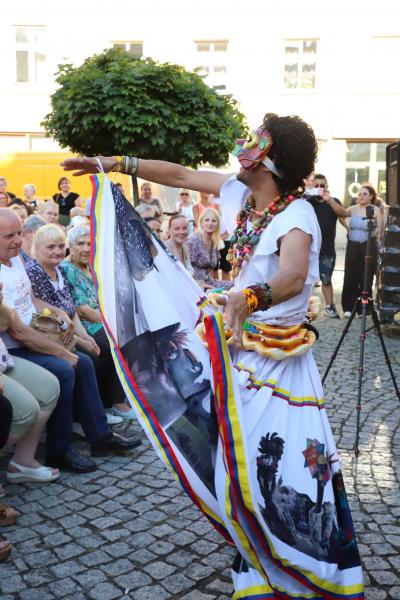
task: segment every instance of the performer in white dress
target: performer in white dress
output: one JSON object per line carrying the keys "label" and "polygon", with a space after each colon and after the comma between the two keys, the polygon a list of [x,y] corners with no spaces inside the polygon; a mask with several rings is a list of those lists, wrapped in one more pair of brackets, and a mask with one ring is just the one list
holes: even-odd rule
{"label": "performer in white dress", "polygon": [[[313,169],[317,145],[311,128],[299,118],[267,114],[261,127],[246,140],[238,140],[236,150],[242,169],[233,177],[211,172],[197,172],[170,163],[123,157],[69,159],[62,164],[66,170],[79,170],[78,175],[116,170],[166,185],[188,188],[220,196],[223,216],[232,234],[230,257],[236,284],[227,294],[213,293],[208,300],[224,309],[224,322],[220,310],[214,309],[187,273],[146,230],[137,215],[102,174],[92,178],[94,187],[93,239],[95,243],[94,263],[100,303],[120,376],[141,423],[160,456],[174,472],[187,493],[238,552],[233,569],[234,600],[290,599],[325,600],[364,599],[360,561],[337,453],[326,414],[321,381],[310,348],[317,335],[305,318],[313,284],[318,278],[320,232],[313,209],[300,195],[303,181]],[[118,250],[118,268],[125,259],[135,301],[135,332],[121,338],[116,317],[118,293],[112,288],[114,263],[109,251],[113,244]],[[148,364],[157,366],[151,373]]]}

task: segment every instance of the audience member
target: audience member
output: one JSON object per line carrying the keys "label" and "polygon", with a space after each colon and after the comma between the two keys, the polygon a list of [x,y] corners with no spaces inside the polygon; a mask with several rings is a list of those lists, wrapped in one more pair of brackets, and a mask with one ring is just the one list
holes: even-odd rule
{"label": "audience member", "polygon": [[34,184],[30,183],[29,184],[25,184],[23,187],[23,191],[25,199],[26,204],[30,205],[35,212],[38,208],[40,203],[38,199],[36,197],[36,187]]}
{"label": "audience member", "polygon": [[[60,398],[48,424],[46,446],[47,451],[46,464],[76,472],[92,471],[96,469],[96,463],[72,450],[72,433],[73,401],[87,440],[92,446],[92,455],[99,455],[121,451],[140,445],[140,440],[129,440],[112,432],[108,424],[98,390],[93,364],[90,358],[79,351],[72,353],[59,344],[38,333],[34,343],[21,344],[11,329],[3,338],[11,355],[24,358],[47,369],[57,377],[60,383]],[[8,209],[0,209],[0,260],[2,264],[1,275],[4,285],[4,300],[19,316],[25,325],[29,325],[34,311],[42,312],[47,307],[60,321],[64,321],[68,326],[65,337],[72,334],[71,321],[64,311],[36,298],[33,302],[32,288],[21,259],[17,256],[21,246],[21,224],[19,218]]]}
{"label": "audience member", "polygon": [[46,223],[53,223],[55,224],[59,222],[59,205],[50,200],[40,205],[37,212],[40,217],[46,221]]}
{"label": "audience member", "polygon": [[16,197],[15,194],[14,194],[7,189],[8,185],[6,178],[4,176],[0,176],[0,193],[7,193],[9,199],[13,199]]}
{"label": "audience member", "polygon": [[154,208],[154,212],[153,216],[160,219],[162,222],[163,214],[163,209],[160,200],[152,197],[152,188],[150,182],[144,182],[141,186],[140,191],[139,206],[143,204]]}
{"label": "audience member", "polygon": [[69,230],[67,239],[71,257],[61,263],[61,268],[67,284],[65,294],[70,296],[77,314],[88,335],[92,336],[100,350],[100,355],[94,355],[89,351],[95,366],[97,378],[103,402],[107,408],[112,408],[112,413],[125,419],[130,419],[134,417],[133,410],[125,403],[125,394],[119,380],[115,367],[107,335],[103,326],[96,290],[89,267],[90,259],[90,228],[86,226],[79,226]]}
{"label": "audience member", "polygon": [[22,225],[28,217],[28,212],[27,207],[18,203],[14,203],[8,206],[8,208],[18,215],[21,220]]}
{"label": "audience member", "polygon": [[139,204],[135,209],[142,218],[143,219],[149,218],[149,217],[153,218],[156,217],[157,212],[155,207],[153,206],[149,206],[145,204]]}
{"label": "audience member", "polygon": [[[348,239],[346,249],[344,279],[342,293],[342,305],[345,318],[350,317],[353,307],[363,288],[364,271],[366,250],[368,235],[367,207],[372,206],[373,214],[376,220],[376,226],[372,231],[371,259],[369,263],[368,292],[372,298],[372,285],[377,266],[377,255],[382,229],[382,215],[380,209],[375,206],[376,198],[376,192],[371,184],[367,183],[361,186],[358,195],[357,204],[349,207],[346,211],[346,215],[350,217]],[[361,306],[359,306],[356,313],[361,314]]]}
{"label": "audience member", "polygon": [[220,220],[219,213],[213,208],[206,208],[202,214],[199,221],[199,230],[188,239],[187,243],[190,253],[190,258],[194,273],[194,279],[203,281],[208,288],[216,288],[220,287],[228,289],[233,285],[232,282],[219,280],[214,277],[214,272],[217,268],[219,260],[219,250],[224,246],[220,236]]}
{"label": "audience member", "polygon": [[20,255],[24,262],[25,263],[32,258],[32,247],[33,237],[37,230],[47,222],[38,215],[32,215],[23,222],[22,227],[22,242],[21,246]]}
{"label": "audience member", "polygon": [[10,199],[9,194],[8,196],[7,192],[0,192],[0,207],[7,207],[9,203]]}
{"label": "audience member", "polygon": [[199,197],[197,201],[193,207],[193,216],[195,223],[195,228],[197,229],[199,225],[199,221],[201,216],[207,208],[213,208],[219,212],[219,208],[216,203],[213,202],[213,195],[203,192],[199,192]]}
{"label": "audience member", "polygon": [[[45,369],[22,358],[16,357],[12,358],[8,352],[0,334],[0,389],[11,403],[13,414],[10,432],[7,443],[15,446],[15,452],[9,463],[6,476],[8,481],[14,483],[20,483],[32,481],[44,483],[53,481],[59,477],[59,470],[43,466],[35,460],[35,455],[41,434],[56,405],[60,392],[60,386],[56,377]],[[3,302],[2,285],[0,283],[0,333],[10,328],[15,328],[13,311]],[[29,328],[20,323],[19,327],[23,329],[30,340]]]}
{"label": "audience member", "polygon": [[59,206],[59,223],[67,227],[70,221],[70,212],[73,207],[80,206],[81,201],[79,194],[72,192],[71,183],[67,177],[63,176],[59,180],[57,185],[59,192],[52,196],[53,201]]}
{"label": "audience member", "polygon": [[[10,431],[13,414],[11,404],[7,398],[3,395],[3,391],[1,379],[1,374],[0,377],[0,456],[2,451],[2,450],[6,444]],[[4,561],[8,558],[12,550],[12,546],[8,539],[1,535],[0,536],[0,561]],[[3,503],[0,503],[0,521],[10,518],[10,510],[11,512],[11,520],[17,516],[16,511],[10,507]],[[6,496],[4,488],[0,485],[0,497]]]}
{"label": "audience member", "polygon": [[162,232],[161,223],[159,219],[150,216],[148,217],[144,217],[144,220],[148,225],[153,232],[161,239]]}
{"label": "audience member", "polygon": [[335,242],[337,222],[338,218],[345,218],[347,215],[346,210],[338,199],[331,196],[328,188],[328,183],[326,177],[321,174],[315,174],[313,177],[308,179],[306,183],[305,194],[307,200],[313,206],[321,231],[322,240],[319,257],[319,267],[322,290],[326,304],[325,309],[325,314],[332,318],[340,318],[335,305],[333,294],[332,277],[335,266],[336,259]]}
{"label": "audience member", "polygon": [[189,236],[194,232],[195,221],[194,223],[194,216],[193,212],[194,204],[191,193],[188,189],[181,188],[179,192],[179,199],[176,206],[177,213],[186,217],[188,222],[189,230]]}
{"label": "audience member", "polygon": [[189,223],[187,217],[180,214],[170,216],[168,227],[169,238],[165,243],[166,246],[170,251],[189,272],[194,276],[194,270],[191,264],[190,253],[189,247],[186,243],[189,237]]}

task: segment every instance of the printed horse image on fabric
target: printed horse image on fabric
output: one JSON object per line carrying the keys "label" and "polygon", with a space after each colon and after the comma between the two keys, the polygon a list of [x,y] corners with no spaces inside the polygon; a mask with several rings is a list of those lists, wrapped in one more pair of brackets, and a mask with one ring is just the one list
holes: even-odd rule
{"label": "printed horse image on fabric", "polygon": [[134,378],[145,397],[151,399],[151,408],[157,420],[211,492],[215,495],[214,480],[213,450],[204,452],[205,448],[210,448],[210,395],[211,389],[210,380],[204,376],[202,364],[188,346],[188,332],[182,330],[180,323],[174,323],[156,331],[151,331],[135,288],[135,282],[142,282],[155,266],[154,258],[157,254],[157,249],[143,221],[130,204],[116,194],[115,206],[118,217],[115,227],[115,251],[118,267],[115,271],[116,304],[119,308],[117,315],[117,336],[120,349]]}
{"label": "printed horse image on fabric", "polygon": [[324,455],[324,444],[319,444],[317,440],[308,440],[307,448],[303,453],[306,458],[305,467],[309,467],[311,477],[317,480],[317,501],[313,502],[307,494],[299,493],[292,487],[284,484],[281,477],[277,480],[279,464],[284,452],[285,441],[275,433],[262,436],[259,445],[260,454],[257,458],[257,479],[266,505],[260,506],[262,514],[274,535],[291,546],[316,559],[338,564],[339,569],[346,569],[360,565],[359,555],[341,471],[336,472],[331,479],[335,497],[335,505],[323,499],[324,484],[331,478],[329,464],[329,458]]}

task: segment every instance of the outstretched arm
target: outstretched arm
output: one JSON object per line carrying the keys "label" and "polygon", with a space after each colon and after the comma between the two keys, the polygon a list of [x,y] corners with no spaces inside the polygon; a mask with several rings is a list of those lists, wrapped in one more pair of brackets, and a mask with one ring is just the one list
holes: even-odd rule
{"label": "outstretched arm", "polygon": [[[231,176],[210,171],[195,171],[174,163],[156,160],[145,160],[139,159],[136,175],[141,178],[156,183],[173,187],[183,187],[196,191],[200,191],[216,195],[219,195],[222,184]],[[100,170],[98,160],[100,161],[104,171],[107,173],[115,169],[118,163],[116,157],[85,157],[81,158],[73,158],[65,160],[61,165],[66,171],[76,171],[75,176],[98,173]]]}

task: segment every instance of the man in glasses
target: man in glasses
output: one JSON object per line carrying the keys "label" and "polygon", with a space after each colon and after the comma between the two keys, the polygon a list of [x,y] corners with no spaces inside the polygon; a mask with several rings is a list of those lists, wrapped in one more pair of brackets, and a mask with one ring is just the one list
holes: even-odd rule
{"label": "man in glasses", "polygon": [[319,258],[320,277],[322,285],[322,290],[326,304],[325,309],[325,314],[332,318],[339,318],[334,302],[333,296],[332,275],[334,270],[336,257],[335,246],[336,227],[338,218],[346,217],[346,212],[340,201],[336,198],[333,198],[330,194],[326,177],[322,174],[316,174],[309,177],[305,182],[306,186],[305,191],[307,199],[314,209],[321,231],[322,241]]}

